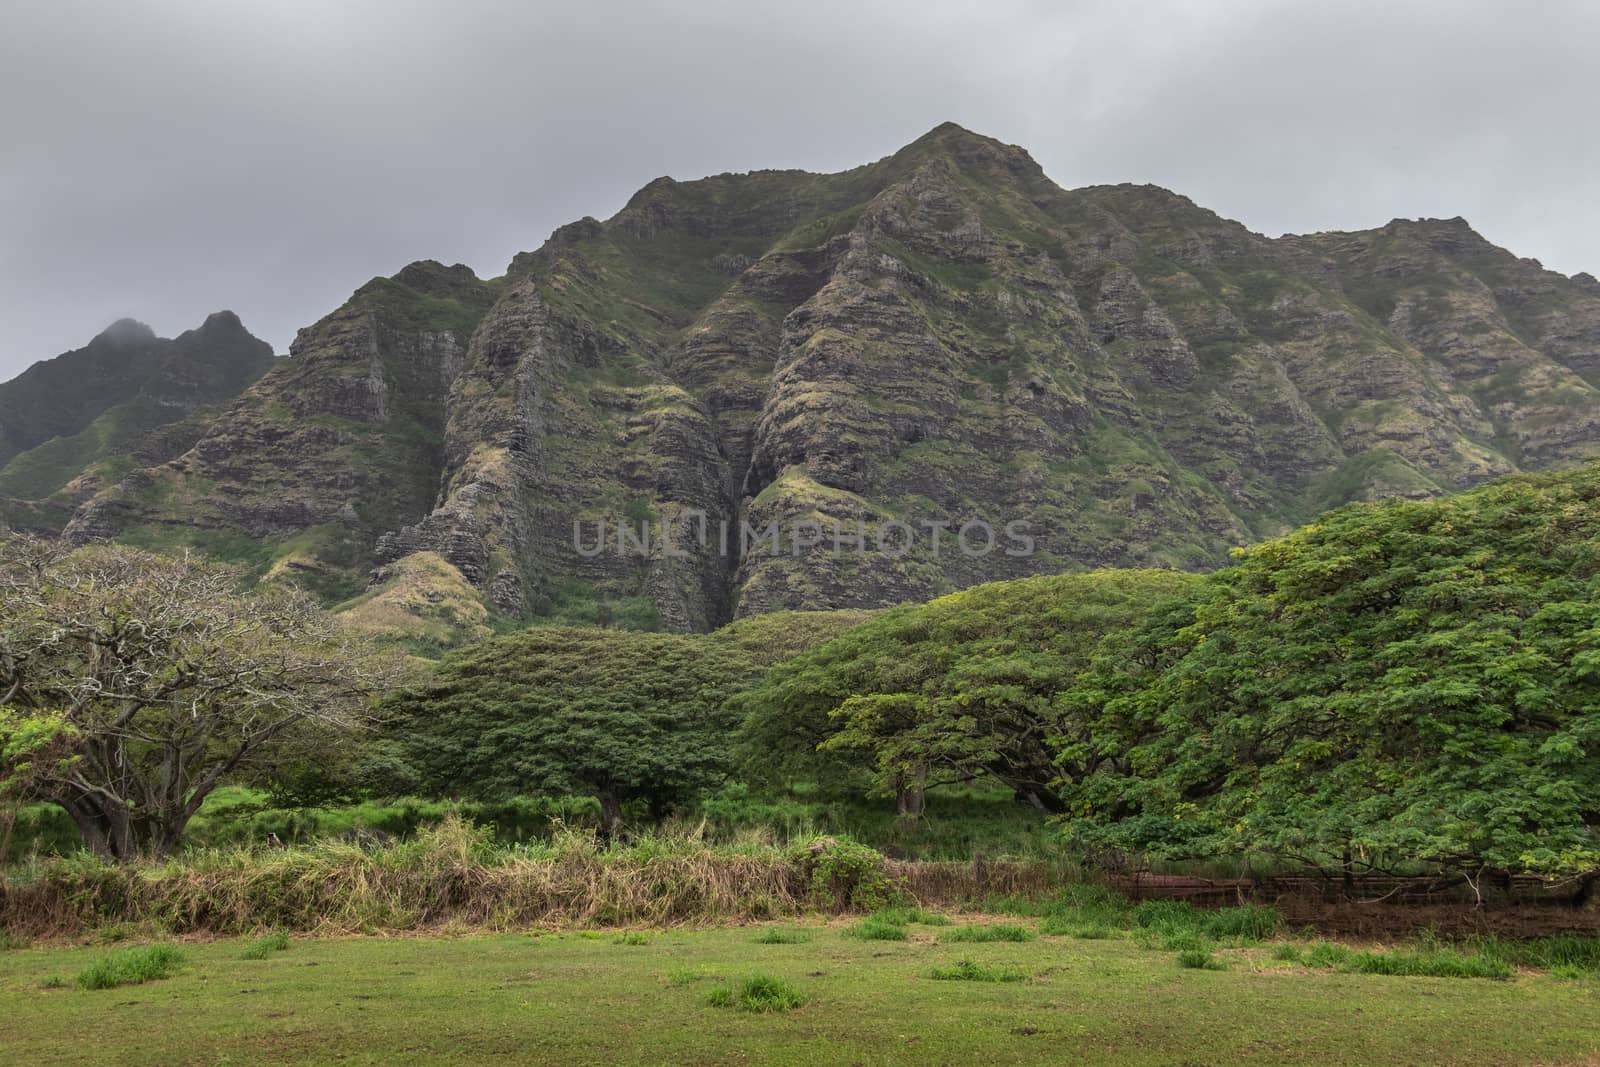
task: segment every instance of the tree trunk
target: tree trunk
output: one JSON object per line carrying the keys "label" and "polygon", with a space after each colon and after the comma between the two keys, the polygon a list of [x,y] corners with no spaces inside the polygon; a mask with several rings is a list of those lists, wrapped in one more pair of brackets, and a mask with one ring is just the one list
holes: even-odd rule
{"label": "tree trunk", "polygon": [[77,827],[86,847],[92,852],[104,859],[115,861],[119,858],[114,851],[108,823],[98,809],[90,809],[76,802],[58,801]]}
{"label": "tree trunk", "polygon": [[927,774],[926,768],[919,768],[916,773],[910,776],[897,776],[894,782],[898,822],[901,829],[908,830],[914,827],[924,811]]}
{"label": "tree trunk", "polygon": [[900,817],[909,821],[915,821],[923,812],[925,805],[925,788],[919,785],[904,787],[897,790],[897,813]]}
{"label": "tree trunk", "polygon": [[608,838],[613,837],[620,831],[622,823],[622,808],[620,799],[614,791],[608,790],[601,792],[599,796],[601,807],[601,834]]}
{"label": "tree trunk", "polygon": [[1596,884],[1600,882],[1600,874],[1592,873],[1580,877],[1578,887],[1570,901],[1570,905],[1576,909],[1581,909],[1587,906],[1593,895]]}

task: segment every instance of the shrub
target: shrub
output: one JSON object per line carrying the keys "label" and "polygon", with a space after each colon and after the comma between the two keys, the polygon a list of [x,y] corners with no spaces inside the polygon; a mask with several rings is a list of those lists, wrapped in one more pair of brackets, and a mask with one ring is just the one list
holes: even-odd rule
{"label": "shrub", "polygon": [[106,989],[124,985],[137,984],[167,978],[184,961],[184,955],[177,948],[167,945],[154,945],[119,950],[101,958],[76,976],[76,983],[85,990]]}
{"label": "shrub", "polygon": [[940,934],[940,941],[957,942],[1020,942],[1030,940],[1035,936],[1032,931],[1025,927],[1013,924],[997,924],[988,926],[968,926],[954,927]]}
{"label": "shrub", "polygon": [[266,959],[274,953],[286,950],[289,944],[289,940],[286,932],[278,931],[260,937],[250,944],[241,954],[241,958],[247,960],[259,960]]}
{"label": "shrub", "polygon": [[712,990],[707,998],[707,1004],[716,1007],[736,1007],[742,1010],[757,1013],[783,1012],[801,1007],[805,1002],[805,996],[788,982],[774,977],[758,974],[745,979],[733,986],[720,986]]}
{"label": "shrub", "polygon": [[1027,977],[1022,971],[1012,968],[994,968],[981,965],[964,958],[953,967],[945,968],[935,968],[930,971],[930,977],[936,980],[986,982],[994,983],[1023,981]]}
{"label": "shrub", "polygon": [[753,940],[759,944],[802,944],[810,941],[810,935],[807,931],[774,927],[767,927]]}
{"label": "shrub", "polygon": [[879,909],[898,903],[903,894],[891,881],[885,869],[883,856],[875,850],[845,838],[818,837],[796,850],[793,855],[807,875],[813,905],[824,910],[838,910],[846,908]]}
{"label": "shrub", "polygon": [[844,930],[844,935],[863,940],[892,941],[905,941],[908,937],[908,930],[903,926],[891,923],[876,917],[870,916],[860,922]]}
{"label": "shrub", "polygon": [[0,929],[0,951],[10,951],[28,947],[30,941],[21,935],[12,933],[8,930]]}

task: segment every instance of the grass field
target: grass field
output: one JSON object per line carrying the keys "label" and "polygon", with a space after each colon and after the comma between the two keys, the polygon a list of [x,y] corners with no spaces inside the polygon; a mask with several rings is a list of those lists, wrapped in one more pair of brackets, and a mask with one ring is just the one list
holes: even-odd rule
{"label": "grass field", "polygon": [[[74,976],[102,973],[118,947],[21,947],[0,954],[0,1058],[12,1063],[476,1063],[494,1059],[530,1063],[698,1064],[1079,1063],[1600,1063],[1600,980],[1519,972],[1512,980],[1400,977],[1307,968],[1283,944],[1211,949],[1218,970],[1184,965],[1172,948],[1114,931],[1083,937],[1035,936],[1039,923],[1025,920],[1029,940],[951,940],[950,930],[1018,921],[958,915],[949,926],[912,921],[905,941],[848,936],[854,921],[714,928],[411,938],[245,939],[179,944],[183,959],[152,981],[103,989],[82,988]],[[757,1005],[801,1005],[773,1012],[741,1011],[742,995],[765,996],[774,988],[780,995]]]}

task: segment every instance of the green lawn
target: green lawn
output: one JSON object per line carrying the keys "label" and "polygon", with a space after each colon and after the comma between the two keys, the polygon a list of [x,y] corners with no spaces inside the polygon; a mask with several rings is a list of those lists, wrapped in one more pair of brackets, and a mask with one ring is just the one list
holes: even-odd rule
{"label": "green lawn", "polygon": [[[1271,946],[1214,951],[1226,970],[1183,969],[1172,951],[1139,947],[1127,938],[937,943],[945,927],[912,925],[907,941],[860,940],[839,924],[807,926],[800,943],[756,943],[761,928],[443,938],[292,939],[285,950],[257,946],[258,959],[242,958],[254,939],[184,944],[185,961],[169,979],[90,992],[72,980],[112,947],[36,947],[0,952],[0,1059],[17,1064],[81,1063],[442,1062],[880,1064],[1052,1063],[1562,1063],[1600,1060],[1600,980],[1523,975],[1509,981],[1389,977],[1306,970],[1274,959]],[[706,1003],[713,988],[760,972],[786,980],[806,998],[803,1007],[781,1014],[756,1014]],[[996,971],[1026,973],[1025,981],[933,980],[929,972],[965,961]],[[54,975],[66,986],[45,988]]]}

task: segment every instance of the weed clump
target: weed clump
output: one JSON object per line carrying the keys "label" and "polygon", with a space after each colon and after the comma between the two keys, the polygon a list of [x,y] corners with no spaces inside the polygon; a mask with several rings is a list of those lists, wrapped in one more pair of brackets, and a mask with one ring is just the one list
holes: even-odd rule
{"label": "weed clump", "polygon": [[1323,943],[1312,947],[1303,959],[1306,966],[1350,973],[1413,977],[1509,979],[1515,971],[1507,961],[1493,954],[1467,953],[1448,947],[1426,946],[1415,949],[1388,951],[1360,951],[1336,944]]}
{"label": "weed clump", "polygon": [[185,958],[181,951],[171,945],[155,945],[119,950],[101,958],[76,976],[76,985],[85,990],[106,989],[124,985],[139,984],[169,977]]}
{"label": "weed clump", "polygon": [[784,980],[766,975],[753,975],[734,985],[718,986],[707,995],[707,1004],[714,1007],[733,1007],[753,1013],[771,1013],[789,1011],[803,1006],[807,1000],[799,990]]}
{"label": "weed clump", "polygon": [[879,919],[892,924],[901,926],[913,924],[936,926],[947,926],[951,921],[945,916],[925,910],[919,907],[896,907],[894,908],[883,908],[873,912],[871,917]]}
{"label": "weed clump", "polygon": [[1216,971],[1225,969],[1225,965],[1207,951],[1190,949],[1180,952],[1177,957],[1179,965],[1184,968]]}
{"label": "weed clump", "polygon": [[962,959],[954,967],[942,968],[935,968],[930,971],[930,977],[935,980],[952,981],[967,981],[993,983],[1018,982],[1026,980],[1026,975],[1021,971],[1014,968],[995,968],[978,964],[968,959]]}
{"label": "weed clump", "polygon": [[1571,977],[1600,974],[1600,935],[1584,935],[1568,933],[1510,942],[1488,937],[1475,943],[1478,952],[1504,961],[1509,964],[1547,971],[1553,975]]}
{"label": "weed clump", "polygon": [[996,924],[987,926],[968,926],[954,927],[940,934],[940,940],[951,942],[1021,942],[1033,939],[1034,933],[1026,927],[1014,924]]}
{"label": "weed clump", "polygon": [[245,948],[241,955],[242,960],[262,960],[268,958],[274,953],[286,950],[289,945],[288,934],[282,931],[277,931],[258,938]]}
{"label": "weed clump", "polygon": [[1139,904],[1133,911],[1134,939],[1142,948],[1159,947],[1164,950],[1185,953],[1204,953],[1216,945],[1245,945],[1258,943],[1281,927],[1281,914],[1273,907],[1248,905],[1203,911],[1187,901],[1169,900],[1150,900]]}
{"label": "weed clump", "polygon": [[774,927],[767,927],[753,940],[759,944],[803,944],[810,941],[810,935],[807,931]]}
{"label": "weed clump", "polygon": [[863,940],[888,941],[905,941],[908,937],[908,932],[905,926],[899,925],[874,916],[869,916],[860,922],[844,930],[845,936]]}

